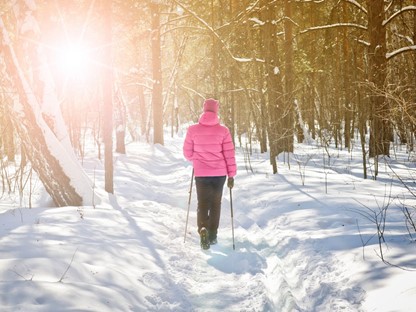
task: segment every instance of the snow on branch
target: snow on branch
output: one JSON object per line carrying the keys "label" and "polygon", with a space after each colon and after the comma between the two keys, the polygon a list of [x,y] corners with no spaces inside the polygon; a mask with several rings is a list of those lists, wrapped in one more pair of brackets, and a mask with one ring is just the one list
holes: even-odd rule
{"label": "snow on branch", "polygon": [[264,63],[265,61],[265,60],[257,58],[245,58],[237,57],[233,57],[234,60],[241,63],[253,62],[257,62]]}
{"label": "snow on branch", "polygon": [[253,17],[248,19],[249,20],[260,26],[266,25],[265,24],[265,22],[260,20],[260,19],[256,17]]}
{"label": "snow on branch", "polygon": [[416,6],[414,5],[410,6],[407,6],[402,8],[398,11],[396,12],[392,15],[386,20],[383,22],[383,26],[387,25],[390,22],[395,18],[403,13],[403,12],[408,11],[416,10]]}
{"label": "snow on branch", "polygon": [[388,53],[386,54],[386,58],[389,59],[398,55],[402,53],[412,51],[416,51],[416,45],[412,45],[414,46],[409,46],[398,49],[390,53]]}
{"label": "snow on branch", "polygon": [[344,1],[349,3],[355,6],[359,9],[366,14],[367,14],[367,10],[360,4],[355,0],[344,0]]}
{"label": "snow on branch", "polygon": [[301,34],[306,33],[312,31],[320,30],[324,29],[342,27],[351,27],[367,30],[367,26],[362,25],[353,23],[338,23],[334,24],[326,25],[311,27],[309,28],[300,32]]}

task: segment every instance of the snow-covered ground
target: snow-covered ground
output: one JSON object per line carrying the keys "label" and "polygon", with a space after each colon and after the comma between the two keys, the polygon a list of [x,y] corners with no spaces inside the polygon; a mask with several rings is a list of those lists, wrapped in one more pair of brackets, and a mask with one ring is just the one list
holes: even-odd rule
{"label": "snow-covered ground", "polygon": [[[166,139],[166,146],[152,146],[142,143],[129,143],[127,155],[115,155],[115,195],[103,195],[103,201],[97,206],[53,208],[39,186],[34,195],[34,209],[25,208],[26,202],[20,205],[9,195],[3,194],[0,200],[0,311],[7,311],[296,311],[413,311],[416,298],[416,243],[408,234],[402,211],[404,205],[414,210],[416,202],[384,163],[377,181],[362,179],[360,151],[347,152],[330,150],[331,156],[315,145],[296,145],[296,155],[290,155],[290,166],[281,154],[277,176],[273,175],[267,157],[254,150],[249,159],[242,148],[237,149],[238,173],[233,193],[235,251],[233,247],[229,190],[224,188],[221,225],[218,244],[205,251],[200,250],[196,226],[196,195],[193,187],[186,243],[184,237],[192,168],[182,157],[182,136]],[[98,189],[103,189],[103,164],[91,157],[83,161],[88,175],[94,177]],[[392,266],[381,262],[375,216],[388,206],[384,233],[383,256]],[[405,153],[398,151],[400,158],[389,160],[393,168],[404,177],[414,174]]]}

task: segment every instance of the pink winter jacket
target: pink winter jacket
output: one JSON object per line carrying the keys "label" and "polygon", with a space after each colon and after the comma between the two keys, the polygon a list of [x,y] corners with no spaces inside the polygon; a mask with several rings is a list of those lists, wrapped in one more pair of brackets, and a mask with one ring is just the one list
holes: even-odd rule
{"label": "pink winter jacket", "polygon": [[193,163],[194,173],[195,177],[222,176],[234,177],[236,174],[236,166],[234,145],[232,141],[230,133],[227,127],[220,125],[218,116],[215,112],[207,111],[200,116],[199,123],[189,127],[184,142],[183,151],[185,158]]}

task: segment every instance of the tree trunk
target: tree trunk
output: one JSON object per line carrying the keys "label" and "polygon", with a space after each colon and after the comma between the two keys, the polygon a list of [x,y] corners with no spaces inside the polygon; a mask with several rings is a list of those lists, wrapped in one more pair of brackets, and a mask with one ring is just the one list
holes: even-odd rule
{"label": "tree trunk", "polygon": [[389,111],[387,102],[385,96],[380,94],[385,88],[387,74],[386,70],[387,66],[386,51],[386,29],[383,24],[384,18],[384,1],[377,1],[367,0],[368,20],[368,27],[370,43],[368,52],[369,60],[369,80],[371,89],[374,89],[374,94],[370,95],[371,110],[370,125],[370,149],[369,156],[374,157],[378,155],[389,155],[391,132],[391,127],[389,119]]}
{"label": "tree trunk", "polygon": [[[2,103],[0,103],[0,118],[1,122],[0,127],[0,149],[3,145],[3,148],[7,157],[8,161],[15,161],[15,154],[14,133],[12,125],[11,115],[7,105],[6,105],[5,101]],[[0,154],[0,157],[4,156]]]}
{"label": "tree trunk", "polygon": [[[218,45],[216,36],[212,32],[211,36],[211,40],[212,44],[211,43],[212,51],[211,50],[212,58],[212,64],[211,68],[212,84],[212,92],[211,97],[217,98],[218,100],[218,82],[217,75],[219,59],[218,58]],[[215,29],[215,7],[216,5],[214,0],[211,0],[211,25],[212,29]]]}
{"label": "tree trunk", "polygon": [[[263,92],[259,92],[260,109],[260,113],[259,111],[260,119],[260,125],[261,129],[258,130],[260,139],[260,149],[261,153],[265,153],[268,149],[267,146],[268,120],[267,105],[265,96]],[[263,89],[263,80],[260,78],[258,80],[257,78],[258,85],[258,89],[261,90]],[[258,77],[262,77],[264,72],[262,69],[262,67],[258,66]]]}
{"label": "tree trunk", "polygon": [[[348,40],[347,32],[347,28],[343,28],[343,71],[342,69],[343,76],[344,88],[343,86],[345,96],[344,97],[343,113],[344,119],[344,145],[350,152],[351,146],[351,131],[352,133],[351,124],[353,119],[352,116],[351,86],[351,70],[353,67],[350,60],[350,48]],[[347,8],[347,3],[343,2],[343,15],[345,20],[348,20]]]}
{"label": "tree trunk", "polygon": [[284,144],[284,151],[289,152],[293,152],[294,148],[293,141],[294,143],[294,130],[295,132],[294,123],[294,110],[293,87],[293,37],[292,4],[292,0],[285,0],[285,19],[284,23],[285,39],[284,45],[285,49],[285,108],[284,106],[285,117],[282,123],[285,130],[284,132],[285,134],[283,138]]}
{"label": "tree trunk", "polygon": [[[318,117],[315,107],[317,95],[315,91],[318,79],[318,75],[319,71],[317,69],[319,68],[317,62],[319,58],[316,48],[317,48],[315,44],[311,44],[310,47],[311,65],[313,70],[308,78],[310,84],[306,86],[307,89],[306,94],[307,100],[305,103],[305,110],[301,113],[307,124],[313,140],[317,139],[316,138],[316,129],[315,122]],[[317,14],[310,14],[310,24],[315,26],[318,22],[318,18]],[[319,39],[314,31],[311,35],[312,43]],[[310,11],[314,10],[313,4],[312,2],[307,5],[307,10]]]}
{"label": "tree trunk", "polygon": [[276,4],[271,4],[267,9],[263,11],[265,24],[263,27],[263,38],[265,49],[265,63],[267,79],[268,118],[268,137],[270,149],[270,161],[273,169],[273,173],[277,174],[277,163],[276,159],[278,155],[282,150],[278,144],[284,130],[281,126],[281,115],[279,115],[279,107],[283,108],[283,86],[280,69],[280,62],[278,54],[278,49],[276,39],[276,27],[273,22],[276,15]]}
{"label": "tree trunk", "polygon": [[123,94],[121,88],[118,88],[116,92],[116,115],[115,120],[116,142],[116,152],[122,154],[126,154],[125,140],[126,128],[126,117],[127,113],[126,105]]}
{"label": "tree trunk", "polygon": [[112,136],[113,132],[113,91],[112,93],[113,85],[111,49],[111,0],[102,0],[102,6],[104,19],[103,21],[104,25],[103,30],[104,32],[103,37],[104,41],[103,44],[104,48],[103,55],[103,64],[106,64],[103,75],[103,117],[104,121],[103,126],[104,154],[105,176],[105,190],[109,193],[114,193],[113,178],[113,140]]}
{"label": "tree trunk", "polygon": [[146,134],[147,118],[147,114],[145,98],[144,89],[142,85],[139,85],[138,90],[139,111],[140,117],[140,135],[143,136]]}
{"label": "tree trunk", "polygon": [[[410,113],[411,115],[411,119],[412,123],[409,130],[410,133],[409,138],[410,143],[409,145],[409,149],[410,151],[414,151],[414,140],[416,136],[416,110],[414,110]],[[416,100],[416,55],[413,54],[413,72],[414,74],[412,75],[413,79],[412,84],[413,84],[412,89],[413,89],[412,98]],[[413,11],[413,41],[415,44],[416,40],[416,11]]]}
{"label": "tree trunk", "polygon": [[159,5],[154,2],[150,2],[151,20],[151,26],[152,34],[151,38],[152,58],[153,83],[152,96],[153,120],[154,139],[154,143],[164,145],[163,126],[163,107],[162,80],[161,57],[161,49],[160,26],[160,18]]}

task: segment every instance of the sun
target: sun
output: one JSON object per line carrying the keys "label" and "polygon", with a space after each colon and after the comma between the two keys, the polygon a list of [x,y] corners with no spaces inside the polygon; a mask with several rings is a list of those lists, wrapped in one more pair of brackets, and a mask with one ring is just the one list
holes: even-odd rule
{"label": "sun", "polygon": [[80,80],[85,80],[89,75],[90,77],[93,67],[93,58],[91,50],[88,46],[78,43],[63,44],[56,52],[57,56],[56,62],[60,71],[65,77],[69,79]]}

